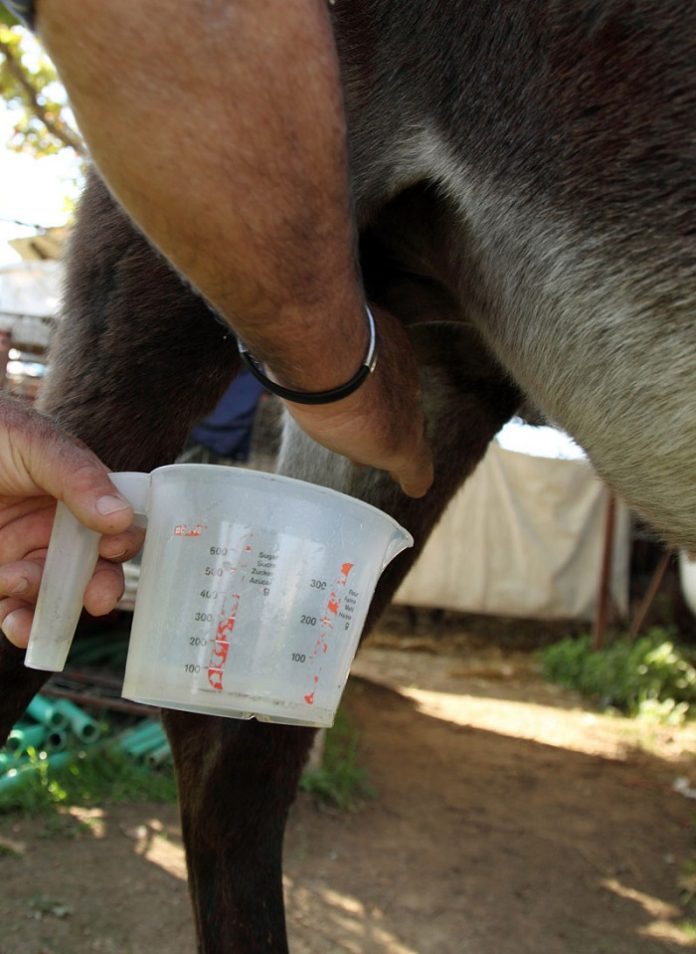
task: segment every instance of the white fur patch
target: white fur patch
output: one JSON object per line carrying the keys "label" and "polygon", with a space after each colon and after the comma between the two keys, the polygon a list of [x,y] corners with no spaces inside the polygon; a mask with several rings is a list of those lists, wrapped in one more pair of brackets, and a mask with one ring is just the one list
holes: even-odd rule
{"label": "white fur patch", "polygon": [[627,237],[620,222],[614,234],[587,234],[520,186],[504,193],[476,175],[449,152],[441,137],[429,129],[416,129],[403,140],[394,161],[391,186],[395,192],[410,182],[425,178],[435,181],[461,212],[467,263],[460,293],[473,320],[500,361],[534,402],[585,447],[601,476],[675,544],[696,547],[696,292],[696,275],[686,284],[678,279],[667,249],[652,256],[650,270],[618,255]]}

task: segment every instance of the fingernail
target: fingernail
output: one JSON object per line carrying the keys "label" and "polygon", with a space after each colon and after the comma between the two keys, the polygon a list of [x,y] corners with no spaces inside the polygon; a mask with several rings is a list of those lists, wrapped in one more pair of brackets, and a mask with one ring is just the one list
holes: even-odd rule
{"label": "fingernail", "polygon": [[19,611],[14,611],[5,618],[2,623],[2,630],[10,641],[16,644],[19,637],[18,629],[18,625],[20,621]]}
{"label": "fingernail", "polygon": [[130,506],[123,498],[110,495],[105,495],[97,500],[96,507],[97,511],[102,515],[106,516],[126,509]]}
{"label": "fingernail", "polygon": [[24,578],[20,578],[8,591],[9,595],[19,596],[25,592],[29,589],[29,584],[28,580]]}

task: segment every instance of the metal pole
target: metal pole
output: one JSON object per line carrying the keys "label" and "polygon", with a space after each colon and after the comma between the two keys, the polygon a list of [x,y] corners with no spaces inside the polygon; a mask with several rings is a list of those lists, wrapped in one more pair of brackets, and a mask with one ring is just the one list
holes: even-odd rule
{"label": "metal pole", "polygon": [[634,642],[638,635],[660,587],[661,583],[672,556],[672,550],[667,549],[663,554],[656,568],[647,591],[637,610],[631,625],[629,636],[629,641]]}
{"label": "metal pole", "polygon": [[604,541],[597,603],[597,607],[592,640],[592,649],[597,650],[603,649],[605,632],[609,615],[610,593],[610,581],[614,544],[615,526],[616,499],[613,493],[609,491],[606,514]]}

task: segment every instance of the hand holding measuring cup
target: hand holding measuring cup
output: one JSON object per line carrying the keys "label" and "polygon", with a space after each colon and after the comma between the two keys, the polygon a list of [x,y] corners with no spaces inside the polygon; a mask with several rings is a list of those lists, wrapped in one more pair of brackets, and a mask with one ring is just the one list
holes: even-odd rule
{"label": "hand holding measuring cup", "polygon": [[[331,726],[379,575],[393,558],[414,540],[393,518],[364,502],[329,489],[290,478],[243,469],[199,464],[174,464],[146,473],[111,474],[114,482],[131,502],[137,518],[147,526],[122,696],[152,705],[223,716],[313,726]],[[24,665],[46,671],[60,671],[64,667],[81,607],[84,588],[97,558],[97,535],[80,524],[62,504],[57,511]]]}
{"label": "hand holding measuring cup", "polygon": [[85,606],[92,615],[103,615],[113,608],[123,592],[123,575],[119,563],[129,559],[142,545],[142,530],[132,527],[133,515],[131,507],[112,484],[106,467],[91,451],[48,418],[6,394],[0,394],[0,625],[10,642],[19,647],[26,647],[33,616],[33,608],[38,592],[57,499],[62,501],[84,525],[103,535],[99,545],[100,558],[85,592]]}

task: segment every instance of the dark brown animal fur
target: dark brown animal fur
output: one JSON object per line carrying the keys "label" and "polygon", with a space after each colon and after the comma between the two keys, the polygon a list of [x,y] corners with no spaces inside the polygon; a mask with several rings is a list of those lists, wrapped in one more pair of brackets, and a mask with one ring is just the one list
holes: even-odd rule
{"label": "dark brown animal fur", "polygon": [[[382,611],[455,490],[477,464],[494,432],[513,414],[523,391],[585,444],[600,471],[675,540],[696,547],[696,497],[693,478],[696,419],[696,346],[693,322],[696,74],[696,10],[688,3],[617,0],[486,2],[404,0],[338,0],[334,16],[349,118],[354,193],[366,290],[408,324],[420,357],[437,482],[424,501],[407,500],[385,476],[353,470],[289,428],[283,458],[286,472],[338,486],[383,507],[413,532],[419,545],[393,563],[380,584],[370,619]],[[115,469],[149,469],[174,459],[191,427],[216,401],[238,366],[234,346],[207,307],[171,270],[119,211],[96,176],[90,178],[71,251],[65,313],[44,405]],[[281,881],[281,835],[313,733],[309,730],[168,712],[163,715],[175,754],[193,905],[204,954],[286,951]],[[1,726],[7,732],[43,678],[22,668],[20,652],[0,644]]]}

